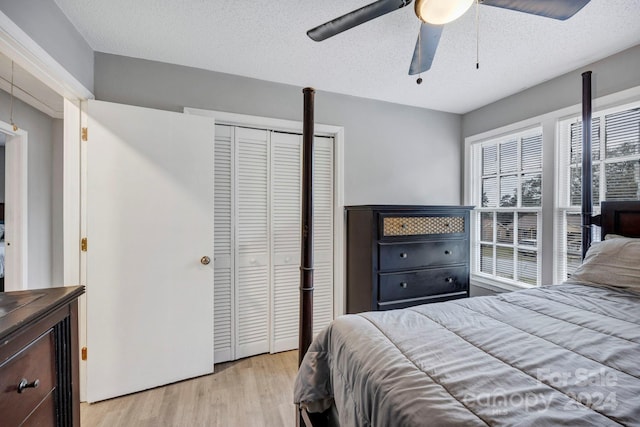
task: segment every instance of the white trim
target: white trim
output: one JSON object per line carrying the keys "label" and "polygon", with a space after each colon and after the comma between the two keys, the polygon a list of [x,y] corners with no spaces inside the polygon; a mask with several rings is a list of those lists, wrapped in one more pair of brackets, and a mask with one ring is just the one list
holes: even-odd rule
{"label": "white trim", "polygon": [[14,130],[13,126],[4,122],[0,122],[0,131],[7,135],[5,146],[5,222],[6,226],[5,249],[5,291],[25,290],[29,288],[28,283],[28,135],[26,131],[21,129]]}
{"label": "white trim", "polygon": [[[344,140],[345,136],[344,127],[324,124],[314,124],[314,130],[316,135],[330,136],[334,138],[334,195],[335,199],[334,214],[334,317],[340,316],[346,312],[345,302],[346,298],[345,280],[346,274],[344,266],[344,253],[346,242],[344,226]],[[290,132],[302,133],[303,127],[302,122],[264,117],[186,107],[182,110],[187,114],[193,114],[213,118],[217,124],[222,124]]]}
{"label": "white trim", "polygon": [[13,60],[17,64],[53,90],[66,98],[75,99],[93,99],[93,94],[81,83],[32,39],[4,13],[0,10],[0,52]]}
{"label": "white trim", "polygon": [[334,196],[335,200],[334,221],[334,317],[335,318],[346,313],[346,270],[344,265],[346,245],[344,201],[344,127],[339,127],[337,131],[333,134],[334,140]]}
{"label": "white trim", "polygon": [[64,111],[63,138],[64,142],[63,161],[64,166],[63,171],[63,228],[64,232],[63,241],[63,255],[64,259],[63,280],[64,285],[76,285],[80,283],[80,154],[81,141],[80,132],[80,102],[64,99]]}
{"label": "white trim", "polygon": [[482,276],[472,275],[470,279],[470,283],[471,285],[494,291],[502,292],[506,292],[522,290],[531,288],[532,287],[521,286],[511,283],[502,282],[483,277]]}
{"label": "white trim", "polygon": [[[77,101],[72,101],[65,98],[63,102],[64,109],[63,136],[64,143],[63,158],[63,186],[62,190],[63,204],[63,285],[68,286],[87,283],[81,279],[81,269],[80,264],[81,258],[80,241],[81,237],[80,228],[81,214],[80,210],[81,206],[81,136],[80,132],[81,126],[81,103]],[[86,346],[86,295],[82,295],[78,302],[78,321],[79,345],[80,349]],[[86,362],[80,359],[79,367],[80,389],[80,401],[86,401]]]}
{"label": "white trim", "polygon": [[[85,286],[88,293],[87,280],[87,252],[80,251],[80,238],[87,235],[87,182],[88,178],[87,163],[87,144],[80,143],[79,149],[80,163],[79,177],[80,181],[78,186],[79,196],[79,210],[80,220],[78,224],[79,232],[77,236],[77,254],[79,254],[79,284]],[[79,348],[87,346],[87,318],[88,304],[86,294],[79,299]],[[80,401],[87,401],[87,361],[80,358]],[[79,107],[79,124],[78,133],[82,127],[88,127],[88,101],[81,101]],[[66,236],[67,230],[64,231]]]}

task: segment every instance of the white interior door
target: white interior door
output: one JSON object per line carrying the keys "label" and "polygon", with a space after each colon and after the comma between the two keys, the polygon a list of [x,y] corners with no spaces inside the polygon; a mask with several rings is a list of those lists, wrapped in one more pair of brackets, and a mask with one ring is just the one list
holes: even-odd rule
{"label": "white interior door", "polygon": [[333,291],[334,287],[333,253],[334,247],[334,222],[333,224],[335,199],[334,188],[334,138],[315,136],[314,141],[314,147],[313,160],[314,164],[313,177],[313,207],[314,235],[313,239],[314,251],[314,287],[313,304],[314,308],[313,321],[314,334],[316,334],[333,320],[334,309],[333,305],[334,299]]}
{"label": "white interior door", "polygon": [[272,132],[271,137],[271,184],[270,188],[271,206],[272,270],[273,285],[272,300],[272,326],[271,353],[298,348],[300,266],[301,198],[302,135]]}
{"label": "white interior door", "polygon": [[250,129],[238,127],[235,131],[236,167],[236,223],[235,290],[236,358],[241,358],[269,351],[269,331],[270,293],[269,270],[269,235],[268,220],[269,216],[268,193],[269,176],[268,171],[269,158],[268,145],[268,132],[264,130]]}
{"label": "white interior door", "polygon": [[215,227],[214,268],[215,272],[214,283],[214,335],[215,363],[223,362],[235,359],[235,321],[233,308],[235,299],[234,250],[234,219],[235,215],[234,192],[234,138],[235,128],[231,126],[216,125],[215,146]]}
{"label": "white interior door", "polygon": [[214,209],[214,125],[212,119],[96,101],[88,104],[87,181],[87,348],[87,400],[93,402],[213,372],[213,263],[204,266],[200,259],[205,256],[213,258]]}

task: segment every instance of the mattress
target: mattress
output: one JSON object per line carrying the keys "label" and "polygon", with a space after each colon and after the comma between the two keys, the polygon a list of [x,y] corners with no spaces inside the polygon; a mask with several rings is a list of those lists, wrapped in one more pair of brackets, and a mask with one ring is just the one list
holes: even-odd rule
{"label": "mattress", "polygon": [[294,400],[314,413],[335,405],[342,426],[479,426],[496,425],[543,426],[548,425],[593,426],[640,425],[640,294],[617,289],[576,284],[564,284],[537,288],[490,297],[479,297],[385,312],[374,312],[339,317],[316,337],[304,359],[295,382]]}

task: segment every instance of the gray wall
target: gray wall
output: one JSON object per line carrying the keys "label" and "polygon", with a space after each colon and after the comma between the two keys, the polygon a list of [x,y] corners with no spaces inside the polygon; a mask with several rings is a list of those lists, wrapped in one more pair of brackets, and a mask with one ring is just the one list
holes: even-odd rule
{"label": "gray wall", "polygon": [[52,275],[51,282],[52,286],[60,286],[64,285],[63,222],[63,166],[64,162],[63,151],[64,143],[63,120],[57,119],[52,119],[52,165],[51,188],[52,199],[51,202],[51,223],[52,221],[51,242]]}
{"label": "gray wall", "polygon": [[93,58],[94,52],[84,39],[63,13],[52,0],[0,0],[0,10],[6,15],[80,82],[89,90],[93,91],[94,72],[93,67],[94,60]]}
{"label": "gray wall", "polygon": [[536,86],[473,111],[464,115],[462,121],[462,132],[463,138],[543,114],[581,103],[581,72],[592,70],[593,98],[604,96],[640,85],[640,45],[634,47]]}
{"label": "gray wall", "polygon": [[[52,176],[53,172],[52,157],[53,119],[18,100],[14,100],[14,120],[17,125],[28,132],[28,260],[28,287],[33,288],[51,287],[52,282]],[[10,119],[10,99],[7,93],[0,91],[0,120],[8,123]],[[57,197],[63,197],[60,193]]]}
{"label": "gray wall", "polygon": [[[461,203],[460,136],[461,119],[459,115],[434,111],[319,91],[316,95],[315,118],[317,123],[345,126],[345,204],[457,204]],[[300,121],[302,117],[302,93],[300,87],[280,84],[192,68],[96,52],[94,95],[100,100],[180,112],[185,107],[190,107]]]}

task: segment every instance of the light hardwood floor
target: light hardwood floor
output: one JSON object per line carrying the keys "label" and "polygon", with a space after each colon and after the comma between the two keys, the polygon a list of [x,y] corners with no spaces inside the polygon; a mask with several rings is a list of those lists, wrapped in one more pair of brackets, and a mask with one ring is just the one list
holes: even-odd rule
{"label": "light hardwood floor", "polygon": [[295,425],[295,407],[293,403],[293,384],[297,369],[297,350],[273,355],[262,355],[217,365],[213,374],[94,404],[81,403],[81,426],[88,427],[144,426],[149,427],[194,427],[199,426],[218,427],[286,427]]}

